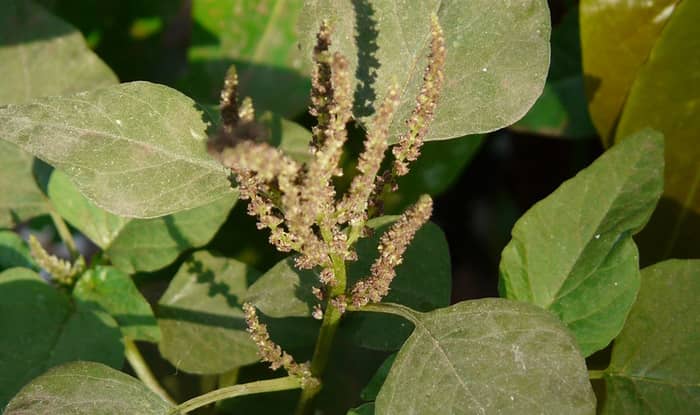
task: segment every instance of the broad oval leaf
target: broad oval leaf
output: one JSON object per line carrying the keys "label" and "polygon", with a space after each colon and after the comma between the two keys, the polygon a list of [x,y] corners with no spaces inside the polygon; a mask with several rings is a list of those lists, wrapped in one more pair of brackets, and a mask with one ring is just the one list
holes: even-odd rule
{"label": "broad oval leaf", "polygon": [[644,65],[659,35],[679,0],[630,1],[626,0],[580,0],[580,11],[581,43],[584,76],[592,121],[606,145],[612,145],[615,125],[621,113],[630,89],[640,68]]}
{"label": "broad oval leaf", "polygon": [[65,22],[50,14],[32,0],[4,0],[0,17],[0,71],[3,75],[3,81],[0,85],[0,104],[28,102],[38,97],[73,93],[117,83],[117,79],[110,69],[87,46],[80,32]]}
{"label": "broad oval leaf", "polygon": [[619,332],[636,297],[639,286],[638,252],[632,238],[647,222],[656,205],[663,187],[663,140],[661,135],[647,129],[616,145],[578,175],[564,183],[553,193],[526,212],[514,226],[510,243],[504,248],[500,265],[500,290],[506,298],[529,302],[555,312],[574,333],[585,356],[606,346]]}
{"label": "broad oval leaf", "polygon": [[207,123],[194,101],[174,90],[164,86],[145,82],[133,82],[81,93],[71,96],[42,98],[32,103],[0,107],[0,138],[10,141],[59,169],[64,170],[85,196],[98,206],[118,215],[145,218],[160,216],[200,206],[220,199],[227,193],[233,192],[224,168],[206,153]]}
{"label": "broad oval leaf", "polygon": [[108,313],[117,321],[124,336],[134,340],[141,340],[153,342],[159,342],[160,334],[157,322],[150,306],[129,276],[114,268],[110,267],[96,266],[82,274],[74,287],[73,296],[86,304],[92,305]]}
{"label": "broad oval leaf", "polygon": [[10,268],[19,267],[29,268],[35,271],[39,271],[39,268],[32,257],[28,246],[24,240],[17,234],[11,231],[0,231],[0,272]]}
{"label": "broad oval leaf", "polygon": [[306,56],[310,56],[321,20],[328,19],[334,29],[333,48],[343,53],[350,63],[350,71],[357,79],[354,115],[366,123],[393,83],[399,83],[400,105],[390,127],[390,137],[396,137],[405,130],[404,122],[413,110],[427,62],[431,13],[437,13],[445,35],[447,54],[443,92],[427,140],[439,140],[492,131],[511,124],[523,116],[542,92],[549,63],[550,18],[546,0],[474,0],[467,2],[458,0],[396,1],[356,1],[306,0],[299,22],[302,46]]}
{"label": "broad oval leaf", "polygon": [[201,102],[217,102],[228,67],[235,63],[239,77],[240,97],[251,96],[257,110],[269,110],[287,116],[297,115],[306,109],[309,98],[310,82],[307,69],[310,56],[302,58],[297,47],[295,24],[304,0],[270,0],[262,2],[243,2],[236,0],[193,0],[192,5],[193,24],[191,45],[188,51],[188,68],[183,78],[178,83],[178,87]]}
{"label": "broad oval leaf", "polygon": [[89,360],[105,363],[113,367],[120,368],[123,362],[123,347],[119,330],[116,323],[109,315],[92,309],[79,302],[71,306],[68,299],[46,283],[33,271],[22,268],[12,268],[0,274],[0,326],[4,332],[0,339],[0,407],[2,407],[24,384],[47,369],[65,362],[77,360]]}
{"label": "broad oval leaf", "polygon": [[104,251],[115,266],[126,273],[157,270],[171,263],[185,250],[202,246],[209,242],[227,218],[232,207],[236,202],[237,193],[227,193],[221,198],[205,205],[162,217],[149,219],[137,219],[118,216],[96,206],[81,194],[65,173],[55,170],[51,175],[47,188],[47,193],[55,209],[65,219],[82,232]]}
{"label": "broad oval leaf", "polygon": [[176,415],[174,406],[165,401],[136,379],[102,364],[91,362],[74,362],[57,367],[38,377],[22,389],[5,410],[5,415],[53,415],[59,413],[63,415],[81,415],[85,414],[96,415]]}
{"label": "broad oval leaf", "polygon": [[380,311],[399,314],[413,322],[415,329],[398,354],[375,402],[377,415],[401,414],[442,415],[473,413],[524,414],[595,414],[595,398],[589,381],[585,362],[571,334],[551,313],[529,304],[501,299],[483,299],[463,302],[427,313],[419,313],[399,305],[384,305]]}
{"label": "broad oval leaf", "polygon": [[649,263],[672,257],[693,258],[700,256],[700,148],[698,142],[700,127],[700,79],[698,73],[700,66],[700,1],[682,1],[678,5],[653,48],[645,65],[640,69],[628,96],[615,136],[615,142],[623,141],[629,133],[645,127],[651,127],[663,133],[666,140],[666,162],[664,196],[663,202],[640,239],[640,248],[644,256],[649,257]]}
{"label": "broad oval leaf", "polygon": [[700,303],[697,298],[700,291],[700,260],[670,260],[643,269],[641,287],[638,298],[621,333],[615,340],[610,365],[604,374],[607,392],[602,413],[608,415],[624,413],[635,414],[669,414],[688,415],[700,413],[700,312]]}
{"label": "broad oval leaf", "polygon": [[201,374],[216,374],[223,373],[243,365],[258,361],[257,348],[246,331],[246,325],[241,305],[249,282],[257,277],[259,273],[246,265],[233,259],[215,256],[205,251],[200,251],[195,253],[182,265],[159,301],[157,314],[162,337],[159,347],[161,354],[178,368],[187,372]]}

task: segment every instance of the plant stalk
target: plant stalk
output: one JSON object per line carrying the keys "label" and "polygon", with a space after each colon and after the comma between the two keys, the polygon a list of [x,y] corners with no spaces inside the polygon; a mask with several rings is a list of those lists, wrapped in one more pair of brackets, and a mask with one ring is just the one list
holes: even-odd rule
{"label": "plant stalk", "polygon": [[126,338],[124,339],[125,347],[125,355],[127,360],[139,379],[151,390],[160,396],[169,403],[175,404],[175,402],[163,388],[158,381],[148,366],[133,340]]}
{"label": "plant stalk", "polygon": [[66,246],[70,254],[72,261],[76,260],[80,255],[74,240],[70,231],[68,227],[62,217],[57,213],[53,207],[49,207],[49,212],[50,216],[59,235],[61,239]]}
{"label": "plant stalk", "polygon": [[[320,380],[327,366],[334,337],[341,318],[341,312],[329,301],[328,301],[311,363],[311,371],[314,377]],[[332,288],[330,294],[330,299],[345,293],[347,283],[345,262],[343,258],[336,256],[331,256],[336,284]],[[307,415],[311,413],[313,400],[320,391],[320,387],[315,388],[307,388],[303,389],[295,413],[297,415]]]}
{"label": "plant stalk", "polygon": [[218,389],[191,399],[179,405],[170,412],[170,414],[185,414],[199,408],[218,401],[230,398],[247,395],[260,393],[289,390],[300,388],[301,384],[299,378],[294,376],[288,376],[286,377],[257,381]]}
{"label": "plant stalk", "polygon": [[604,376],[606,372],[606,370],[589,370],[588,373],[589,375],[589,379],[602,379]]}

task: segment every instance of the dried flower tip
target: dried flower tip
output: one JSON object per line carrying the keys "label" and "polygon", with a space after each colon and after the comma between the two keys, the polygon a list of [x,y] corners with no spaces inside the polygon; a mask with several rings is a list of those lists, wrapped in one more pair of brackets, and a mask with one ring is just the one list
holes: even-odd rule
{"label": "dried flower tip", "polygon": [[388,294],[392,280],[395,276],[395,267],[402,263],[404,253],[419,228],[429,220],[432,213],[432,199],[426,195],[422,195],[416,204],[410,208],[381,236],[378,248],[379,256],[371,267],[371,276],[357,282],[352,291],[352,304],[357,307],[361,307],[371,302],[379,302]]}
{"label": "dried flower tip", "polygon": [[222,124],[224,131],[228,133],[233,132],[239,121],[239,111],[237,101],[237,91],[238,81],[237,72],[235,66],[231,66],[227,72],[220,98],[220,109]]}
{"label": "dried flower tip", "polygon": [[84,259],[80,256],[74,264],[50,254],[46,251],[38,240],[34,235],[30,235],[29,239],[30,251],[32,256],[40,267],[50,273],[56,282],[62,285],[71,286],[76,276],[83,272],[85,265]]}
{"label": "dried flower tip", "polygon": [[318,320],[322,320],[324,315],[323,311],[320,305],[319,306],[318,304],[313,307],[312,316],[314,319]]}
{"label": "dried flower tip", "polygon": [[260,323],[254,306],[249,303],[244,303],[242,306],[248,328],[247,331],[258,348],[258,352],[261,360],[268,362],[273,370],[283,367],[289,374],[301,378],[302,386],[306,385],[317,384],[318,381],[312,376],[310,366],[306,363],[300,364],[296,363],[292,356],[282,350],[280,346],[276,344],[270,339],[266,325]]}
{"label": "dried flower tip", "polygon": [[318,118],[318,129],[313,133],[312,147],[320,149],[324,141],[324,131],[327,127],[330,119],[329,114],[329,108],[332,100],[331,67],[330,63],[331,57],[329,50],[331,42],[331,29],[326,20],[323,20],[317,35],[317,42],[313,51],[313,60],[314,64],[311,77],[312,85],[310,114]]}
{"label": "dried flower tip", "polygon": [[238,115],[240,122],[245,123],[250,123],[254,122],[255,118],[255,112],[252,100],[249,96],[243,99],[243,100],[238,110]]}
{"label": "dried flower tip", "polygon": [[370,202],[370,197],[383,177],[377,175],[388,146],[387,136],[389,127],[399,101],[398,88],[394,85],[389,91],[372,122],[365,141],[365,149],[361,155],[357,166],[358,174],[354,177],[349,190],[341,202],[339,208],[342,216],[338,219],[342,222],[349,222],[353,225],[361,225],[366,219],[366,211]]}
{"label": "dried flower tip", "polygon": [[431,38],[430,53],[428,59],[428,65],[424,73],[423,84],[416,100],[416,105],[411,116],[406,122],[408,131],[400,137],[398,145],[393,148],[395,159],[393,170],[397,176],[402,176],[408,173],[408,163],[417,159],[425,136],[434,117],[436,107],[442,87],[444,78],[444,67],[446,54],[444,36],[437,17],[434,13],[431,20]]}

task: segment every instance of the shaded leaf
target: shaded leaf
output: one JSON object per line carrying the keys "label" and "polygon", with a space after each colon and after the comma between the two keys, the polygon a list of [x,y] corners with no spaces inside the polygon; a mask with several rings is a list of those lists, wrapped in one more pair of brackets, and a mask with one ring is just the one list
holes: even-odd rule
{"label": "shaded leaf", "polygon": [[14,144],[0,140],[0,196],[0,228],[11,228],[20,223],[37,216],[48,213],[48,207],[44,196],[36,184],[32,172],[32,168],[34,160],[32,156],[26,153]]}
{"label": "shaded leaf", "polygon": [[679,3],[653,48],[645,65],[640,69],[629,93],[615,136],[616,143],[622,140],[630,133],[645,127],[651,127],[663,133],[666,139],[666,162],[664,195],[665,203],[651,220],[647,236],[643,234],[640,248],[648,263],[671,257],[693,258],[700,256],[700,148],[697,144],[700,127],[700,106],[697,101],[700,96],[700,77],[697,72],[700,67],[700,24],[700,1],[684,1]]}
{"label": "shaded leaf", "polygon": [[396,358],[396,354],[392,354],[385,360],[371,379],[362,391],[360,397],[366,401],[371,401],[375,400]]}
{"label": "shaded leaf", "polygon": [[584,82],[582,72],[581,53],[579,33],[578,12],[574,9],[567,13],[559,25],[552,29],[551,44],[552,49],[551,64],[544,91],[527,114],[522,119],[512,126],[514,130],[534,133],[549,136],[575,138],[583,138],[597,135],[588,114],[587,102],[584,92]]}
{"label": "shaded leaf", "polygon": [[245,295],[245,301],[250,302],[266,315],[276,318],[289,317],[310,317],[314,306],[318,301],[311,292],[312,287],[321,285],[317,274],[310,270],[300,270],[295,267],[293,258],[286,258],[275,265],[252,284]]}
{"label": "shaded leaf", "polygon": [[375,406],[374,402],[369,402],[371,403],[367,403],[363,404],[356,408],[354,408],[348,411],[347,415],[374,415],[375,411]]}
{"label": "shaded leaf", "polygon": [[0,15],[0,71],[3,75],[3,81],[0,87],[0,104],[25,103],[41,96],[58,95],[77,92],[118,83],[117,79],[110,69],[87,46],[80,32],[65,22],[53,16],[30,0],[3,0],[3,11]]}
{"label": "shaded leaf", "polygon": [[[432,223],[428,223],[416,233],[404,256],[404,262],[396,268],[396,275],[386,300],[403,304],[426,311],[449,304],[451,283],[451,267],[447,242],[439,227]],[[311,292],[311,287],[321,286],[316,272],[299,270],[294,266],[292,258],[287,258],[277,264],[251,285],[246,295],[246,301],[250,301],[264,313],[271,317],[310,316],[314,305],[320,303]],[[341,328],[342,334],[349,335],[358,345],[379,350],[396,350],[410,333],[410,327],[402,320],[394,316],[376,315],[358,315],[350,314]],[[359,260],[348,264],[348,287],[352,287],[354,282],[369,275],[369,269],[377,255],[376,246],[381,235],[397,217],[382,217],[368,222],[369,226],[376,229],[374,237],[360,240],[357,245]]]}
{"label": "shaded leaf", "polygon": [[77,282],[73,291],[73,296],[87,304],[92,304],[110,314],[118,323],[124,336],[131,339],[158,342],[160,338],[160,334],[156,319],[150,306],[129,276],[114,268],[98,266],[82,274]]}
{"label": "shaded leaf", "polygon": [[417,201],[420,195],[425,194],[436,196],[445,192],[456,182],[465,168],[469,164],[480,148],[484,140],[484,135],[473,135],[451,140],[425,143],[421,149],[421,155],[410,167],[410,174],[400,177],[398,181],[399,188],[398,192],[391,192],[384,198],[385,212],[397,212],[403,210]]}
{"label": "shaded leaf", "polygon": [[369,2],[364,0],[341,2],[326,0],[307,0],[299,20],[302,48],[305,56],[310,56],[321,20],[328,18],[334,29],[333,48],[344,54],[350,61],[350,73],[354,73],[357,79],[354,115],[366,123],[374,111],[373,104],[380,102],[394,82],[400,85],[400,105],[390,127],[390,136],[395,137],[405,129],[404,122],[413,110],[427,62],[431,13],[437,13],[444,31],[447,53],[444,87],[435,118],[426,139],[431,140],[446,139],[495,130],[513,123],[523,116],[542,92],[549,63],[550,22],[547,2],[542,0],[507,1],[480,0],[467,2],[456,0],[436,0],[400,3],[386,0]]}
{"label": "shaded leaf", "polygon": [[90,362],[73,362],[53,369],[35,379],[22,389],[6,408],[5,415],[31,414],[36,415],[54,415],[60,407],[60,414],[67,415],[89,414],[94,415],[131,415],[135,414],[152,415],[164,415],[173,414],[174,407],[149,390],[145,385],[136,379],[102,364]]}
{"label": "shaded leaf", "polygon": [[607,147],[611,145],[615,126],[623,108],[626,98],[639,70],[647,60],[659,34],[667,22],[679,0],[656,0],[647,2],[620,0],[580,0],[580,20],[583,67],[591,119]]}
{"label": "shaded leaf", "polygon": [[57,168],[65,171],[84,195],[97,205],[115,214],[132,217],[156,217],[204,205],[219,199],[232,190],[224,168],[207,154],[205,146],[207,125],[203,115],[192,100],[176,91],[161,85],[144,82],[133,82],[81,93],[74,96],[44,98],[28,104],[0,107],[0,137],[14,143]]}
{"label": "shaded leaf", "polygon": [[656,205],[663,187],[663,142],[661,134],[646,129],[615,146],[576,176],[563,184],[552,194],[538,203],[522,216],[514,226],[510,243],[504,248],[500,265],[500,292],[507,298],[529,302],[554,312],[573,331],[585,356],[603,348],[618,334],[636,297],[639,286],[638,252],[632,238],[647,222]]}
{"label": "shaded leaf", "polygon": [[80,303],[71,304],[68,299],[46,283],[33,271],[22,268],[12,268],[0,274],[0,325],[3,329],[3,334],[0,338],[0,408],[4,405],[24,384],[49,368],[72,360],[89,360],[105,363],[116,368],[121,367],[123,360],[123,347],[119,330],[116,323],[109,315],[89,308]]}
{"label": "shaded leaf", "polygon": [[178,84],[183,91],[203,102],[217,102],[226,72],[231,64],[237,65],[241,97],[251,96],[256,109],[270,110],[285,116],[294,116],[306,110],[310,85],[307,68],[310,56],[301,57],[298,49],[295,25],[303,0],[269,0],[258,2],[242,2],[235,0],[194,0],[192,6],[192,17],[194,24],[192,35],[192,44],[188,51],[188,71]]}
{"label": "shaded leaf", "polygon": [[38,271],[39,268],[32,257],[28,246],[22,238],[14,232],[10,231],[0,231],[0,271],[15,267],[23,267]]}
{"label": "shaded leaf", "polygon": [[[383,301],[399,303],[420,311],[429,311],[449,304],[451,293],[451,265],[448,246],[443,231],[432,222],[428,222],[417,233],[405,252],[403,263],[396,268],[396,276],[392,282],[390,291]],[[410,325],[398,317],[378,314],[364,314],[353,313],[348,316],[341,330],[352,337],[357,344],[374,350],[397,350],[411,332]],[[370,267],[378,255],[377,246],[382,233],[389,229],[394,217],[377,218],[368,225],[376,229],[374,237],[360,240],[357,245],[358,261],[348,264],[348,286],[352,287],[358,279],[368,276]]]}
{"label": "shaded leaf", "polygon": [[620,335],[615,340],[610,365],[605,374],[607,397],[603,406],[602,414],[696,414],[700,412],[700,306],[697,300],[700,290],[700,260],[669,260],[642,270],[642,281],[639,296]]}
{"label": "shaded leaf", "polygon": [[171,263],[185,250],[202,246],[208,243],[226,219],[237,198],[236,193],[225,193],[223,197],[208,204],[162,217],[150,219],[134,219],[115,215],[96,206],[81,194],[65,173],[54,170],[49,181],[47,192],[52,203],[59,214],[89,238],[105,252],[116,267],[128,273],[157,270]]}
{"label": "shaded leaf", "polygon": [[550,414],[595,414],[595,398],[589,382],[585,362],[578,349],[575,340],[557,318],[548,312],[528,304],[501,299],[482,299],[463,302],[427,313],[419,313],[398,305],[384,306],[382,311],[396,313],[412,321],[415,325],[414,331],[401,349],[377,398],[375,411],[378,415],[411,413],[448,415],[453,414],[476,413],[519,414],[527,413]]}
{"label": "shaded leaf", "polygon": [[247,332],[244,314],[241,308],[242,298],[250,281],[259,275],[257,271],[236,260],[215,256],[205,251],[200,251],[195,253],[182,265],[159,301],[157,314],[162,337],[159,347],[161,354],[178,368],[187,372],[201,374],[217,374],[226,372],[242,365],[253,363],[258,360],[257,349]]}

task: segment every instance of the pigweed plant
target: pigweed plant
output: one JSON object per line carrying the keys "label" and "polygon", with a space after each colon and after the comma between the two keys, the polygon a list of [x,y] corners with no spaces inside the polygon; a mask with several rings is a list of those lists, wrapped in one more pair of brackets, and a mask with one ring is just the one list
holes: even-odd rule
{"label": "pigweed plant", "polygon": [[[293,261],[299,269],[319,269],[319,285],[311,288],[315,297],[327,305],[314,305],[313,318],[323,320],[311,363],[300,364],[270,340],[266,326],[258,321],[254,305],[243,303],[248,330],[259,350],[260,357],[275,369],[282,367],[292,376],[299,378],[303,390],[297,414],[310,413],[308,407],[321,386],[321,378],[327,365],[334,336],[342,315],[349,309],[356,311],[372,303],[378,303],[388,294],[397,266],[402,263],[404,253],[419,228],[429,220],[432,210],[432,199],[425,194],[381,236],[378,247],[379,255],[371,267],[369,275],[348,288],[345,262],[358,260],[354,245],[359,238],[368,236],[367,221],[380,213],[380,199],[386,188],[397,190],[396,177],[408,174],[410,162],[416,160],[434,114],[444,77],[445,41],[436,15],[432,17],[430,54],[415,108],[406,123],[407,129],[392,149],[394,159],[389,169],[380,174],[382,162],[389,146],[388,128],[398,103],[397,87],[390,88],[370,125],[350,188],[342,197],[338,198],[332,179],[342,173],[339,164],[348,133],[346,127],[352,116],[352,92],[347,60],[341,53],[330,53],[331,29],[325,21],[321,25],[313,55],[314,65],[312,76],[311,114],[317,118],[310,149],[312,160],[301,165],[268,143],[245,140],[219,152],[218,157],[235,175],[242,200],[249,200],[248,213],[258,218],[258,229],[270,229],[269,242],[282,252],[298,252]],[[223,144],[237,142],[236,131],[242,123],[251,123],[252,106],[248,100],[238,108],[236,96],[237,77],[234,69],[227,78],[221,99],[222,126],[219,137],[209,147],[217,151]]]}
{"label": "pigweed plant", "polygon": [[[95,55],[77,30],[30,0],[4,0],[0,13],[0,275],[0,406],[5,414],[349,414],[687,414],[700,413],[699,262],[690,255],[698,165],[688,154],[678,157],[679,141],[693,130],[693,82],[673,90],[679,104],[664,118],[644,111],[664,93],[650,88],[666,79],[665,59],[684,63],[674,74],[687,70],[694,54],[668,47],[696,39],[698,2],[688,0],[643,16],[670,19],[642,67],[606,78],[610,59],[624,59],[642,48],[637,44],[612,57],[586,62],[598,32],[589,25],[612,4],[599,0],[580,1],[584,63],[603,81],[589,103],[595,126],[609,150],[522,215],[500,255],[498,297],[450,303],[451,264],[445,236],[431,219],[434,195],[443,191],[476,148],[481,134],[507,127],[555,132],[567,130],[547,110],[567,80],[557,66],[564,35],[551,32],[556,48],[545,89],[550,57],[550,20],[546,0],[415,1],[402,8],[395,2],[318,0],[279,2],[192,1],[192,41],[186,67],[168,79],[172,87],[143,81],[119,83],[113,71]],[[139,18],[130,23],[129,36],[144,44],[160,26]],[[105,28],[104,37],[90,34],[90,45],[105,54],[114,34]],[[613,100],[609,82],[626,78],[625,105]],[[290,122],[308,108],[315,121]],[[45,2],[53,11],[67,13],[62,1]],[[644,240],[656,234],[651,251]]]}

